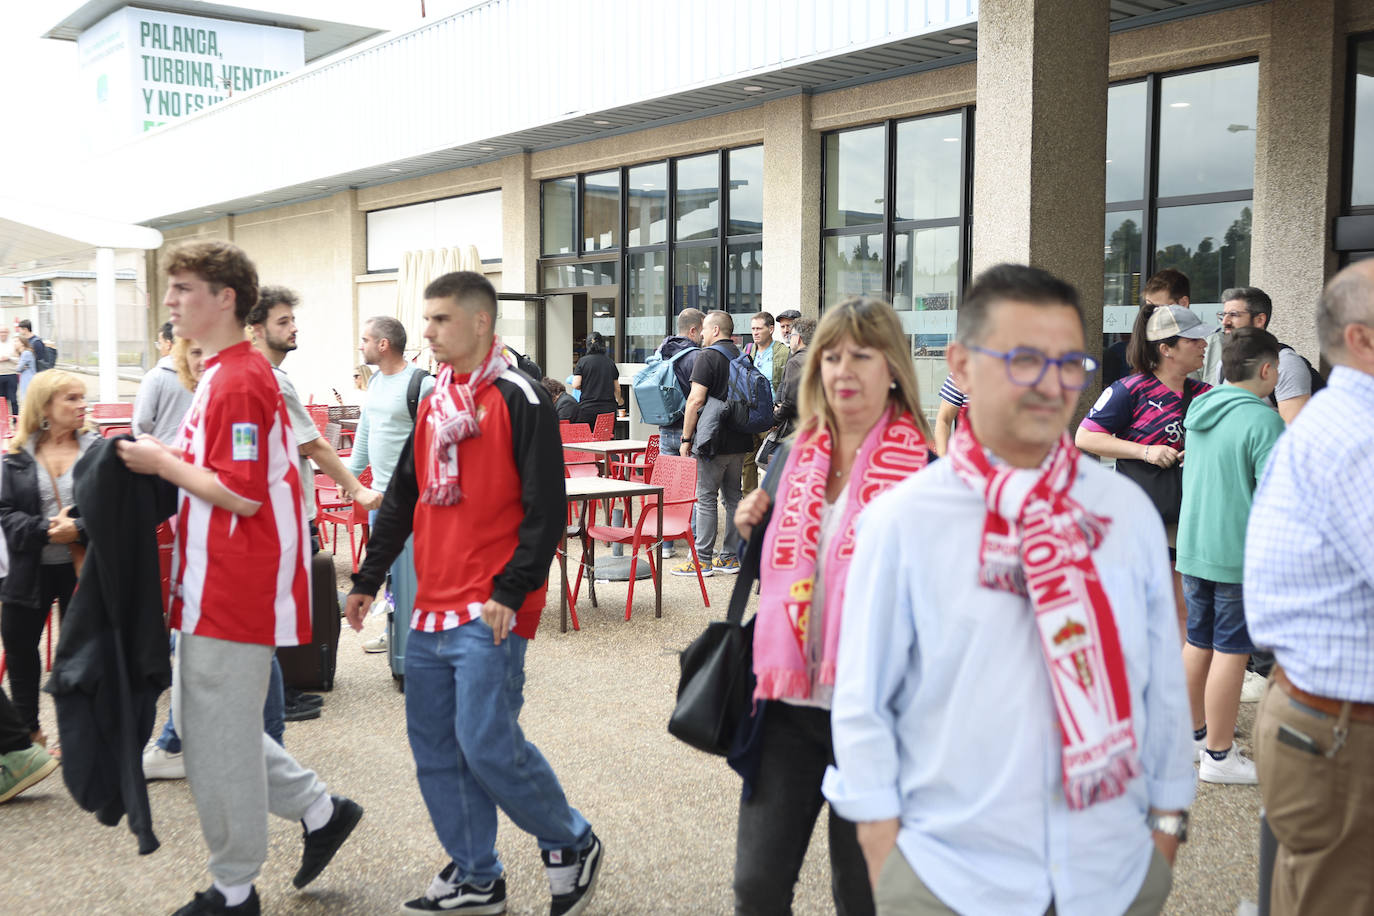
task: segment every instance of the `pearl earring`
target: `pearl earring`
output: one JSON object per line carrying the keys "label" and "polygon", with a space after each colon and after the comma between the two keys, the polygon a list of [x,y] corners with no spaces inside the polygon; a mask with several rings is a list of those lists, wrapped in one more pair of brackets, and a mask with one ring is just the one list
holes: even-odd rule
{"label": "pearl earring", "polygon": [[898,387],[897,381],[893,380],[890,384],[890,390],[896,390]]}

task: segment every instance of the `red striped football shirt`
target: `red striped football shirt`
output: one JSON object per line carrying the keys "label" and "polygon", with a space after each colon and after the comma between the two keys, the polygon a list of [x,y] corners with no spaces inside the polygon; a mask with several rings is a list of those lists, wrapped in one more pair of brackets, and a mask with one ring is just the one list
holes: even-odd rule
{"label": "red striped football shirt", "polygon": [[177,517],[170,625],[187,633],[238,642],[285,646],[310,642],[309,537],[297,461],[297,448],[288,415],[268,361],[245,340],[209,358],[174,447],[193,465],[211,469],[225,489],[261,505],[253,516],[239,516],[181,490]]}

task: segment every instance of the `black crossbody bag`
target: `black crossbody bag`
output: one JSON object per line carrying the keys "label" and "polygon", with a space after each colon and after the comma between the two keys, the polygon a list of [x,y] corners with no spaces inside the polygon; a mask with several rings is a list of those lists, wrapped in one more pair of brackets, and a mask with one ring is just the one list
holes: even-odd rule
{"label": "black crossbody bag", "polygon": [[[1140,459],[1116,459],[1116,470],[1137,483],[1151,499],[1165,524],[1177,524],[1180,518],[1182,495],[1182,465],[1180,461],[1166,469]],[[1193,398],[1193,392],[1185,382],[1185,390],[1181,400],[1181,425]]]}

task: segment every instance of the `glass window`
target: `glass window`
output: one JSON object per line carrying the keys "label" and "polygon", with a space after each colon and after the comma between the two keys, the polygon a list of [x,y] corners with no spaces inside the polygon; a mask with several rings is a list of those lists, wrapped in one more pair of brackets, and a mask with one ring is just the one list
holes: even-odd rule
{"label": "glass window", "polygon": [[719,207],[720,191],[719,153],[680,159],[675,162],[676,185],[675,190],[675,202],[676,216],[675,237],[678,241],[711,238],[718,236],[720,221]]}
{"label": "glass window", "polygon": [[893,305],[910,336],[913,356],[939,356],[955,334],[959,283],[959,226],[903,231],[895,236]]}
{"label": "glass window", "polygon": [[551,289],[567,289],[617,284],[618,266],[616,260],[596,262],[573,263],[550,265],[543,265],[542,288],[546,290]]}
{"label": "glass window", "polygon": [[678,314],[686,308],[696,308],[706,312],[718,307],[716,268],[718,249],[714,246],[684,247],[674,249],[673,315]]}
{"label": "glass window", "polygon": [[618,247],[618,231],[620,212],[619,170],[601,172],[584,176],[583,217],[583,244],[586,251],[600,250]]}
{"label": "glass window", "polygon": [[919,220],[958,217],[962,197],[960,179],[962,156],[962,113],[954,113],[898,123],[897,129],[895,220]]}
{"label": "glass window", "polygon": [[[1142,210],[1107,212],[1105,221],[1104,270],[1104,303],[1108,308],[1124,306],[1133,308],[1141,302]],[[1111,332],[1121,328],[1107,328],[1104,321],[1104,330]],[[1124,329],[1129,334],[1130,326],[1128,321]]]}
{"label": "glass window", "polygon": [[850,236],[833,236],[824,238],[824,278],[823,301],[825,307],[836,304],[853,295],[884,296],[884,273],[883,234],[876,233]]}
{"label": "glass window", "polygon": [[1145,196],[1144,188],[1146,147],[1145,136],[1148,84],[1142,81],[1109,87],[1107,107],[1106,176],[1106,202],[1142,200]]}
{"label": "glass window", "polygon": [[762,145],[728,151],[729,191],[729,224],[727,235],[757,234],[763,232],[763,187],[764,159]]}
{"label": "glass window", "polygon": [[626,277],[627,349],[625,361],[634,363],[643,362],[658,346],[664,337],[666,321],[665,294],[665,275],[666,253],[662,250],[628,254],[626,258]]}
{"label": "glass window", "polygon": [[542,206],[542,252],[546,255],[571,254],[576,252],[574,222],[576,191],[576,178],[562,178],[543,182],[541,186]]}
{"label": "glass window", "polygon": [[405,252],[441,248],[475,246],[482,260],[500,260],[502,253],[502,222],[501,191],[491,191],[375,211],[367,213],[367,270],[372,271],[399,270]]}
{"label": "glass window", "polygon": [[727,250],[726,278],[726,310],[735,317],[738,328],[740,316],[749,317],[763,309],[762,292],[762,241],[730,245]]}
{"label": "glass window", "polygon": [[667,220],[667,164],[662,162],[629,168],[628,173],[626,210],[627,214],[627,247],[638,247],[666,242]]}
{"label": "glass window", "polygon": [[1160,82],[1158,194],[1160,198],[1253,188],[1258,64],[1250,63],[1164,77]]}
{"label": "glass window", "polygon": [[886,127],[880,124],[872,127],[829,134],[825,139],[823,170],[825,177],[825,201],[824,228],[837,228],[881,222],[883,218],[885,195]]}
{"label": "glass window", "polygon": [[1247,285],[1249,281],[1252,211],[1250,200],[1212,204],[1160,208],[1157,213],[1155,272],[1170,267],[1180,270],[1190,278],[1192,294],[1190,302],[1194,309],[1201,307],[1208,320],[1214,322],[1215,305],[1220,305],[1220,294],[1225,288]]}
{"label": "glass window", "polygon": [[1357,44],[1355,54],[1354,117],[1352,157],[1352,167],[1351,206],[1374,206],[1374,39]]}

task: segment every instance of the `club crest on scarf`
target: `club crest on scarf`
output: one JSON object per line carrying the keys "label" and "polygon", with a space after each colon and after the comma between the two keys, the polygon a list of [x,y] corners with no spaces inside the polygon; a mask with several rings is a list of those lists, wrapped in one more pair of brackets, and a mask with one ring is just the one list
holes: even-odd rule
{"label": "club crest on scarf", "polygon": [[476,406],[475,398],[513,363],[503,351],[501,340],[497,335],[484,362],[463,382],[455,382],[452,365],[443,364],[428,403],[429,410],[426,420],[430,441],[428,477],[421,501],[431,505],[454,505],[462,499],[458,453],[458,445],[461,441],[481,434],[480,424],[483,414]]}
{"label": "club crest on scarf", "polygon": [[985,454],[964,410],[950,444],[949,457],[960,478],[984,499],[987,509],[980,551],[979,584],[1030,599],[1052,687],[1062,738],[1062,779],[1069,807],[1079,809],[1123,794],[1128,781],[1141,773],[1132,721],[1130,692],[1115,619],[1091,555],[1107,534],[1111,520],[1090,513],[1068,495],[1077,474],[1078,452],[1065,433],[1037,475],[1005,465],[993,466]]}

